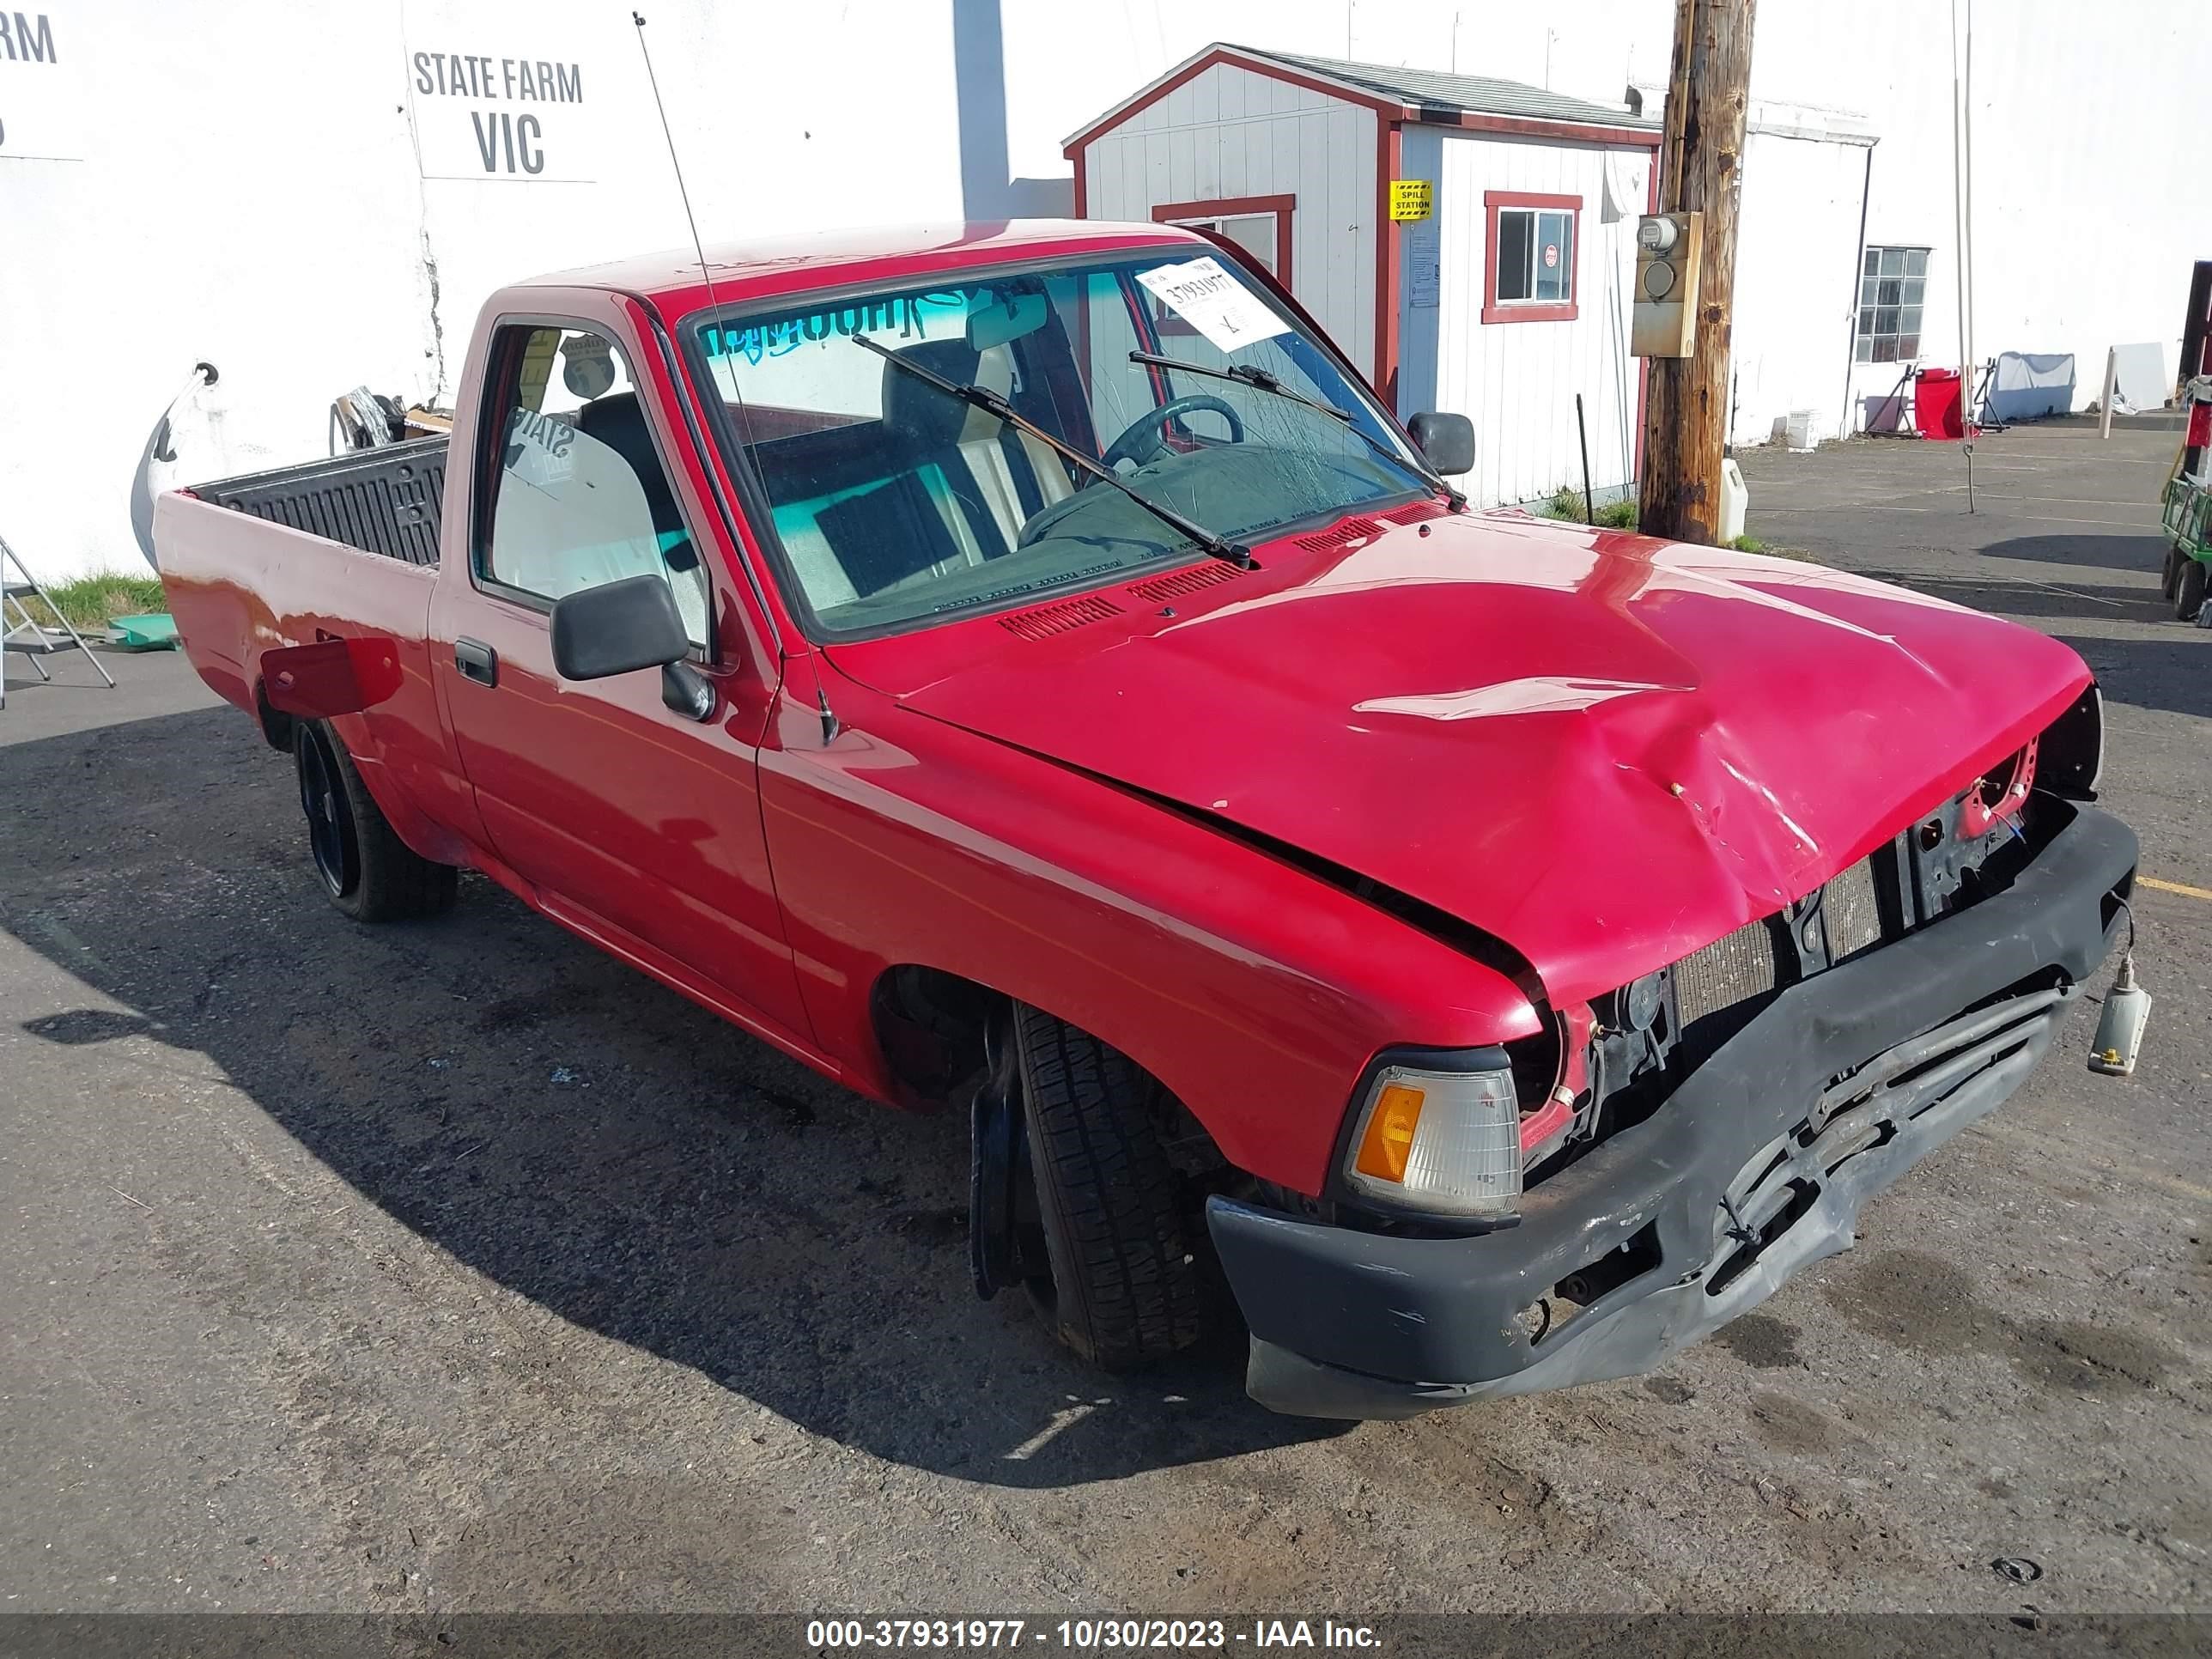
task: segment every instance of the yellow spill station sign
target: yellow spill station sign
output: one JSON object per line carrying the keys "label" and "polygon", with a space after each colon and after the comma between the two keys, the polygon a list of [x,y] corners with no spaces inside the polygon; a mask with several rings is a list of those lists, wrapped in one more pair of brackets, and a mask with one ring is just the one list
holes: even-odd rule
{"label": "yellow spill station sign", "polygon": [[1395,222],[1412,222],[1427,219],[1433,212],[1433,184],[1427,179],[1393,179],[1390,184],[1390,218]]}

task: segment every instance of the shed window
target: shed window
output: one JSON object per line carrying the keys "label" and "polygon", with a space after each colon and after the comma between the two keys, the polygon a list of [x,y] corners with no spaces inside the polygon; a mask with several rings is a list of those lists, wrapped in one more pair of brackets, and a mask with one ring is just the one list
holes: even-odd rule
{"label": "shed window", "polygon": [[1909,362],[1918,357],[1929,248],[1922,247],[1868,247],[1863,253],[1854,360],[1863,362]]}
{"label": "shed window", "polygon": [[[1278,269],[1279,216],[1269,213],[1234,215],[1216,218],[1180,217],[1159,222],[1223,235],[1239,247],[1252,263],[1280,277],[1284,273]],[[1154,329],[1164,337],[1195,337],[1197,331],[1156,297],[1151,301]]]}
{"label": "shed window", "polygon": [[1254,263],[1277,275],[1277,254],[1278,218],[1273,213],[1230,216],[1216,219],[1177,220],[1178,224],[1224,235],[1243,250]]}
{"label": "shed window", "polygon": [[[1293,194],[1216,198],[1157,204],[1152,210],[1152,221],[1221,235],[1236,246],[1251,265],[1264,269],[1287,288],[1291,283],[1291,224],[1297,202]],[[1194,331],[1170,309],[1155,300],[1152,306],[1153,327],[1163,336],[1192,337]]]}
{"label": "shed window", "polygon": [[1263,268],[1285,286],[1291,283],[1291,225],[1297,198],[1289,193],[1267,196],[1210,199],[1155,204],[1151,216],[1154,222],[1172,224],[1223,235],[1243,252],[1251,264]]}
{"label": "shed window", "polygon": [[1571,319],[1576,315],[1575,268],[1577,235],[1581,201],[1578,198],[1490,191],[1485,198],[1488,217],[1489,277],[1483,313],[1485,323]]}

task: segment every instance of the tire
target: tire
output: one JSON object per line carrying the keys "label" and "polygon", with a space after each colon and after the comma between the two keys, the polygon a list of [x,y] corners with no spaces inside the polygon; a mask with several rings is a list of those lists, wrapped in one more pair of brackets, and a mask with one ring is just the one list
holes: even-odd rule
{"label": "tire", "polygon": [[1183,1186],[1160,1143],[1152,1108],[1158,1085],[1127,1056],[1041,1010],[1017,1004],[1015,1018],[1029,1143],[1051,1278],[1048,1285],[1030,1282],[1031,1302],[1060,1340],[1092,1364],[1110,1371],[1131,1369],[1190,1347],[1206,1334],[1211,1301],[1200,1241],[1194,1242]]}
{"label": "tire", "polygon": [[432,915],[452,908],[458,893],[458,870],[422,858],[402,842],[366,788],[343,744],[325,722],[301,720],[295,724],[294,750],[303,812],[308,822],[311,857],[325,893],[338,910],[357,922],[372,923]]}
{"label": "tire", "polygon": [[2169,547],[2166,554],[2161,575],[2161,596],[2170,602],[2176,599],[2181,566],[2187,557],[2177,544]]}
{"label": "tire", "polygon": [[2174,602],[2174,613],[2179,619],[2187,621],[2193,619],[2206,599],[2208,582],[2208,567],[2204,562],[2194,557],[2188,557],[2184,560],[2178,580]]}

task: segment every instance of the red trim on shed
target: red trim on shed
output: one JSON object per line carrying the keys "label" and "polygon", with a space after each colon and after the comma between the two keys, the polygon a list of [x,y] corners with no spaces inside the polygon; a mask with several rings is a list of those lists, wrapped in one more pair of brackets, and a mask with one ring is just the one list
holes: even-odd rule
{"label": "red trim on shed", "polygon": [[1274,215],[1276,260],[1274,274],[1286,288],[1291,283],[1293,238],[1291,220],[1297,205],[1296,195],[1285,193],[1264,196],[1224,198],[1158,204],[1150,210],[1152,222],[1163,223],[1269,214]]}
{"label": "red trim on shed", "polygon": [[1204,52],[1165,78],[1078,131],[1066,142],[1062,152],[1071,157],[1089,142],[1158,102],[1212,67],[1227,64],[1320,92],[1337,99],[1372,108],[1386,117],[1401,115],[1400,106],[1358,88],[1304,75],[1267,60],[1217,47]]}
{"label": "red trim on shed", "polygon": [[[1486,214],[1485,284],[1480,319],[1484,325],[1572,320],[1578,316],[1578,287],[1575,266],[1581,255],[1581,213],[1584,200],[1579,196],[1509,191],[1486,191],[1484,198]],[[1530,209],[1571,211],[1574,216],[1573,244],[1568,254],[1568,301],[1559,304],[1537,304],[1526,301],[1499,302],[1496,299],[1498,278],[1498,216],[1500,209]]]}
{"label": "red trim on shed", "polygon": [[1377,296],[1373,357],[1373,385],[1394,415],[1397,414],[1398,330],[1401,264],[1399,231],[1390,215],[1391,185],[1404,164],[1401,125],[1378,114],[1376,240]]}
{"label": "red trim on shed", "polygon": [[1499,134],[1656,150],[1662,143],[1659,132],[1637,128],[1613,127],[1553,120],[1538,118],[1506,116],[1472,111],[1447,113],[1408,106],[1401,114],[1408,122]]}

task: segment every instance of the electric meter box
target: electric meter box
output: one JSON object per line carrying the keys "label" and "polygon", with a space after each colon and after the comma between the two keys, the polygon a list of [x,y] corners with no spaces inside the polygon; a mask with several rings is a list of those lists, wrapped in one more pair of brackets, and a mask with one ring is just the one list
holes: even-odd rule
{"label": "electric meter box", "polygon": [[1632,355],[1644,357],[1679,358],[1691,356],[1694,348],[1702,245],[1702,213],[1692,212],[1644,216],[1637,228],[1631,348]]}

